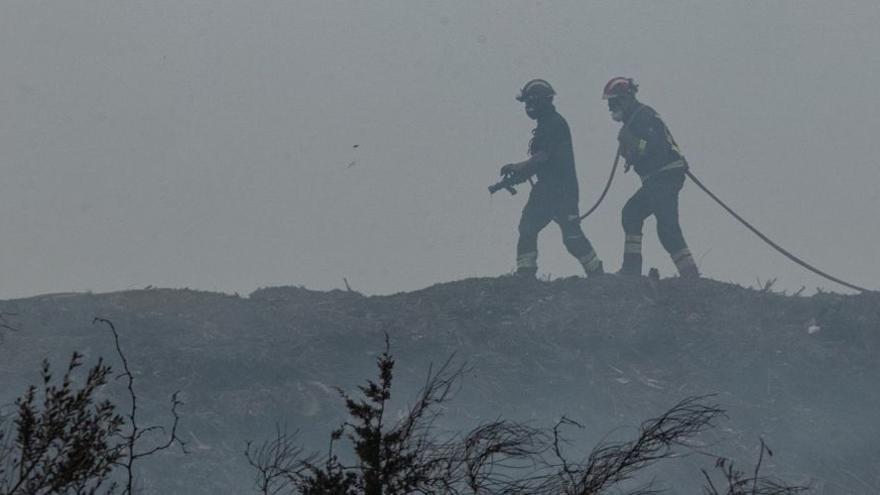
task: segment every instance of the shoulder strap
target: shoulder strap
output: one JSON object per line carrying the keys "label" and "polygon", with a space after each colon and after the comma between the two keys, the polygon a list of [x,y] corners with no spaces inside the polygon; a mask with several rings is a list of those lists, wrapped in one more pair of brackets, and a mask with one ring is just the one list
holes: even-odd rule
{"label": "shoulder strap", "polygon": [[639,102],[639,106],[634,110],[629,119],[625,122],[624,127],[625,127],[629,126],[643,109],[647,108],[647,105],[640,103]]}

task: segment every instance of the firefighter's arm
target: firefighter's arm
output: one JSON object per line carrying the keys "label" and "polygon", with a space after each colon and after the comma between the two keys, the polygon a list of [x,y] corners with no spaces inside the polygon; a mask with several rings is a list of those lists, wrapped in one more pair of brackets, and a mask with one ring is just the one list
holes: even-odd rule
{"label": "firefighter's arm", "polygon": [[622,128],[619,135],[619,140],[622,147],[627,152],[626,155],[634,157],[641,156],[648,156],[661,151],[670,146],[666,134],[665,126],[661,120],[655,116],[645,116]]}
{"label": "firefighter's arm", "polygon": [[529,177],[535,174],[542,165],[547,162],[549,155],[546,151],[537,151],[527,159],[521,162],[504,165],[501,169],[501,175],[508,175],[512,174],[523,177]]}

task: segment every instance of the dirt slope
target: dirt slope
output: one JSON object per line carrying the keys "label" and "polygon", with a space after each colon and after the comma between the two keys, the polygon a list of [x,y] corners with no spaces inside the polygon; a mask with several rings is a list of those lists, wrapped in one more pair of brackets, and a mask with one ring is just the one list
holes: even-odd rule
{"label": "dirt slope", "polygon": [[[135,371],[146,418],[164,423],[170,394],[179,389],[185,401],[182,430],[191,454],[168,453],[142,464],[143,493],[248,493],[252,477],[242,456],[245,441],[265,439],[279,422],[300,430],[303,443],[323,450],[328,431],[342,419],[341,404],[333,387],[351,388],[373,373],[373,362],[387,332],[398,360],[395,396],[400,409],[419,387],[429,364],[443,361],[452,353],[471,368],[440,426],[453,430],[500,416],[550,425],[564,414],[581,422],[586,429],[571,432],[575,452],[601,439],[627,437],[637,423],[689,395],[713,393],[731,417],[701,441],[707,450],[750,461],[762,436],[778,453],[766,466],[768,471],[792,481],[813,480],[819,494],[880,493],[880,294],[793,297],[711,281],[628,279],[611,276],[597,280],[565,279],[548,282],[523,282],[512,277],[470,279],[388,296],[366,297],[351,291],[318,292],[292,287],[260,289],[246,298],[206,292],[159,289],[102,294],[60,294],[0,302],[0,309],[18,331],[4,331],[0,349],[0,403],[7,404],[37,379],[40,359],[47,356],[60,366],[75,349],[92,360],[113,355],[108,331],[91,323],[96,315],[115,322]],[[673,493],[696,493],[700,467],[711,467],[711,460],[696,454],[656,473]],[[119,398],[121,390],[109,386],[107,393]]]}

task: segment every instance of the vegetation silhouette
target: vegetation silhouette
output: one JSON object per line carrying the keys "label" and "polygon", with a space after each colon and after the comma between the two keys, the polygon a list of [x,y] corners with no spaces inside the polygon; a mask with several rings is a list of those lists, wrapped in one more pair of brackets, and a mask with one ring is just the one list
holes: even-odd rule
{"label": "vegetation silhouette", "polygon": [[[182,405],[175,392],[171,400],[172,426],[168,432],[161,426],[140,426],[137,417],[138,407],[133,375],[121,346],[117,330],[110,320],[95,318],[93,323],[106,325],[112,333],[117,354],[122,363],[123,372],[116,377],[125,379],[129,407],[120,415],[119,407],[108,399],[98,400],[100,390],[112,375],[112,368],[99,358],[97,364],[88,370],[81,386],[77,385],[78,369],[82,367],[82,355],[74,351],[60,382],[55,380],[48,360],[43,360],[40,387],[32,385],[15,402],[16,411],[11,422],[0,416],[0,495],[89,494],[101,493],[130,495],[135,493],[135,465],[137,461],[178,444],[185,453],[185,444],[176,436],[180,417],[177,409]],[[142,444],[156,433],[164,435],[158,440],[151,438],[152,447],[141,448]]]}
{"label": "vegetation silhouette", "polygon": [[[563,416],[551,429],[500,419],[486,422],[465,433],[443,434],[435,426],[442,410],[460,386],[466,367],[453,365],[452,355],[435,371],[431,367],[416,400],[397,421],[389,418],[395,361],[387,334],[384,351],[377,357],[378,378],[358,387],[358,396],[338,389],[350,418],[332,432],[326,454],[308,454],[297,443],[297,435],[278,427],[275,437],[258,445],[248,444],[244,455],[255,473],[256,489],[263,494],[345,495],[472,494],[598,495],[612,492],[635,495],[659,492],[652,484],[632,488],[639,472],[658,462],[673,459],[690,450],[688,439],[713,427],[725,412],[706,396],[688,397],[658,416],[643,422],[633,440],[597,444],[583,460],[573,460],[563,451],[567,442],[561,430],[579,424]],[[74,352],[60,381],[54,379],[49,361],[43,361],[40,386],[30,386],[16,402],[12,422],[0,416],[0,495],[136,493],[135,463],[178,444],[185,454],[186,446],[177,436],[181,404],[175,392],[171,400],[172,426],[166,431],[162,426],[140,426],[134,379],[113,323],[97,317],[94,322],[110,329],[123,370],[117,377],[125,381],[129,404],[123,413],[111,400],[97,400],[113,369],[101,360],[79,378],[83,355]],[[808,491],[808,487],[789,484],[760,474],[764,458],[774,454],[762,441],[758,461],[748,472],[735,468],[731,459],[716,457],[714,475],[703,469],[704,495],[790,495]],[[339,456],[335,447],[347,441],[351,456]]]}
{"label": "vegetation silhouette", "polygon": [[[658,416],[641,423],[637,437],[628,441],[598,444],[583,461],[571,461],[561,448],[567,442],[561,434],[562,427],[578,424],[564,416],[551,430],[501,419],[485,423],[463,434],[442,435],[436,431],[435,423],[441,412],[441,406],[450,399],[461,381],[465,368],[452,366],[453,355],[435,372],[430,367],[425,382],[413,406],[397,421],[388,420],[395,361],[386,335],[385,350],[377,357],[378,378],[358,387],[360,394],[357,398],[338,388],[350,418],[331,433],[327,454],[305,454],[305,449],[297,445],[297,436],[278,427],[275,437],[258,445],[249,442],[244,454],[255,472],[255,488],[264,495],[291,493],[307,495],[514,494],[601,495],[617,488],[627,495],[658,493],[651,485],[621,490],[623,483],[631,480],[642,470],[660,461],[678,457],[679,451],[689,449],[686,440],[714,426],[714,421],[724,415],[724,411],[709,401],[711,395],[686,398]],[[736,470],[728,459],[718,458],[715,465],[723,472],[724,484],[714,482],[708,472],[704,471],[706,495],[786,495],[806,491],[806,487],[790,485],[759,475],[764,453],[773,455],[762,442],[761,456],[751,477]],[[344,438],[348,440],[355,460],[351,466],[342,462],[334,447]]]}

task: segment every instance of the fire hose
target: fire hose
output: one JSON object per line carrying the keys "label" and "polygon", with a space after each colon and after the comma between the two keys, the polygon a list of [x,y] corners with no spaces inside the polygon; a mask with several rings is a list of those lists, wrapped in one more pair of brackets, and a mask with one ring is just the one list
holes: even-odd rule
{"label": "fire hose", "polygon": [[[827,273],[804,261],[779,245],[747,221],[726,204],[700,181],[689,169],[685,169],[686,175],[704,192],[737,220],[762,240],[778,252],[802,267],[826,279],[860,292],[871,292],[873,291],[848,282]],[[610,175],[603,190],[595,204],[584,214],[579,217],[580,222],[595,211],[604,199],[611,185],[619,163],[620,155],[619,149],[614,160]]]}

